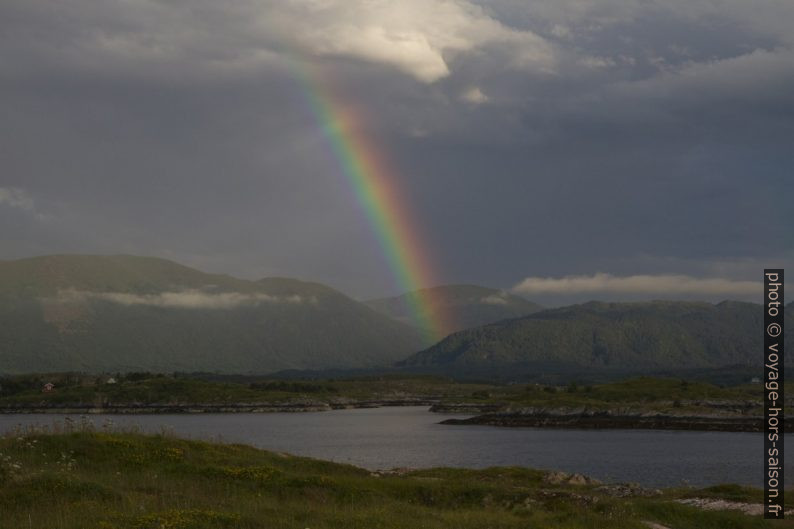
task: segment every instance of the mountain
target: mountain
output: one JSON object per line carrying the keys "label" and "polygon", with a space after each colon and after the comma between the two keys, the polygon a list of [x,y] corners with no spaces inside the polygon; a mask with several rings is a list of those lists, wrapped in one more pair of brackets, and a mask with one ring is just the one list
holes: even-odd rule
{"label": "mountain", "polygon": [[129,256],[58,255],[0,262],[0,373],[71,370],[88,372],[145,370],[158,371],[203,371],[231,373],[263,373],[286,369],[353,368],[389,364],[419,349],[420,339],[417,330],[387,317],[325,285],[284,278],[269,278],[254,282],[223,275],[209,274],[163,259]]}
{"label": "mountain", "polygon": [[418,297],[429,302],[429,320],[434,321],[447,321],[449,325],[445,332],[450,333],[506,319],[515,318],[538,312],[542,307],[525,299],[500,290],[472,285],[446,285],[413,292],[395,297],[371,300],[364,302],[373,309],[404,323],[413,324],[411,308]]}
{"label": "mountain", "polygon": [[[584,371],[613,370],[644,372],[743,365],[761,368],[763,325],[763,307],[757,304],[728,301],[717,304],[692,302],[654,301],[638,303],[610,303],[594,302],[538,312],[525,317],[496,323],[456,333],[398,364],[403,367],[427,367],[452,370],[504,370],[513,365],[539,369],[564,369]],[[786,318],[787,340],[790,345],[794,329],[794,310],[788,310]]]}

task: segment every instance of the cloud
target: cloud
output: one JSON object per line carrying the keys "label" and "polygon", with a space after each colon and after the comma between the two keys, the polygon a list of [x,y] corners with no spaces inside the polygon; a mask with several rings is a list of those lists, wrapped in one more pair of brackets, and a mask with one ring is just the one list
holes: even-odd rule
{"label": "cloud", "polygon": [[619,277],[604,273],[597,273],[591,276],[581,275],[558,278],[546,277],[528,277],[512,288],[514,292],[527,295],[544,295],[555,294],[568,295],[600,293],[605,294],[649,295],[659,294],[683,296],[695,295],[710,296],[739,296],[743,297],[758,294],[761,288],[760,282],[750,281],[741,281],[719,278],[697,278],[685,275],[638,275]]}
{"label": "cloud", "polygon": [[316,298],[306,299],[299,295],[283,296],[275,296],[263,293],[242,293],[234,292],[210,293],[198,290],[188,290],[176,292],[165,292],[157,294],[137,294],[113,292],[92,292],[73,290],[63,290],[58,293],[57,301],[64,303],[79,303],[94,300],[100,300],[127,306],[140,305],[168,308],[189,309],[232,309],[245,306],[256,306],[264,303],[279,304],[300,304],[305,302],[317,304]]}
{"label": "cloud", "polygon": [[461,99],[467,102],[474,104],[479,104],[487,102],[489,100],[488,96],[481,91],[479,87],[471,87],[464,92],[461,96]]}
{"label": "cloud", "polygon": [[17,188],[12,188],[0,187],[0,204],[30,212],[35,211],[34,202],[32,198],[24,190]]}
{"label": "cloud", "polygon": [[[601,0],[597,2],[584,2],[580,0],[561,0],[529,2],[522,0],[495,0],[495,4],[512,13],[519,13],[528,18],[546,22],[555,36],[566,37],[580,33],[590,35],[597,32],[617,32],[617,28],[623,28],[652,15],[659,21],[672,17],[687,21],[707,20],[720,23],[719,28],[725,30],[726,23],[738,21],[759,33],[776,35],[789,41],[793,40],[790,30],[790,23],[794,14],[794,3],[771,0],[760,0],[754,3],[749,3],[742,0],[723,0],[716,2],[709,0],[667,0],[663,2],[649,2],[642,0]],[[667,33],[666,38],[676,37]]]}
{"label": "cloud", "polygon": [[533,32],[511,28],[487,14],[483,8],[467,0],[404,0],[399,2],[354,0],[299,0],[292,3],[273,19],[280,27],[289,29],[297,44],[318,55],[347,56],[392,66],[426,83],[432,83],[451,74],[448,57],[483,49],[490,45],[501,45],[509,47],[515,65],[547,70],[553,67],[554,54],[551,44]]}
{"label": "cloud", "polygon": [[[70,67],[84,71],[115,72],[166,76],[185,71],[237,76],[273,68],[283,55],[293,55],[296,50],[316,57],[348,57],[395,68],[425,83],[432,83],[450,75],[450,59],[461,54],[479,52],[489,46],[504,47],[510,55],[513,67],[550,70],[555,62],[553,45],[531,31],[511,28],[488,14],[482,7],[466,0],[403,0],[399,2],[360,0],[264,0],[231,0],[222,4],[211,2],[127,2],[111,1],[99,6],[86,0],[77,0],[66,7],[50,0],[53,6],[63,10],[64,20],[57,26],[65,32],[49,34],[35,41],[20,33],[7,42],[12,51],[24,48],[27,53],[45,54],[52,68]],[[13,5],[10,9],[35,18],[49,27],[48,10]],[[19,71],[29,71],[29,64],[17,63]]]}
{"label": "cloud", "polygon": [[[776,252],[790,251],[794,211],[788,203],[794,190],[790,144],[794,73],[794,3],[775,0],[672,0],[663,3],[638,0],[488,0],[336,0],[174,0],[169,2],[140,0],[6,0],[0,3],[0,81],[3,97],[0,259],[58,252],[155,254],[245,277],[281,275],[316,279],[363,299],[399,293],[369,228],[364,222],[285,59],[285,49],[329,75],[337,102],[357,109],[372,144],[379,147],[435,258],[439,281],[510,285],[525,277],[529,262],[535,276],[556,278],[606,269],[617,276],[681,273],[694,277],[755,278],[754,271],[711,269],[701,264],[729,259],[766,264]],[[58,218],[58,222],[36,222],[29,204]],[[637,255],[657,259],[650,266]]]}
{"label": "cloud", "polygon": [[505,305],[508,303],[507,294],[504,292],[500,292],[498,293],[483,297],[480,301],[485,304],[494,305]]}
{"label": "cloud", "polygon": [[737,56],[693,62],[687,62],[675,67],[663,67],[661,72],[656,76],[638,81],[615,84],[615,95],[619,98],[634,97],[644,101],[668,101],[678,105],[702,106],[703,102],[714,103],[739,102],[749,97],[755,100],[777,101],[784,102],[791,99],[789,87],[794,79],[794,50],[787,48],[777,48],[773,50],[756,49]]}
{"label": "cloud", "polygon": [[22,211],[32,216],[39,221],[46,221],[49,217],[39,212],[31,195],[21,188],[11,187],[0,187],[0,206],[5,206]]}

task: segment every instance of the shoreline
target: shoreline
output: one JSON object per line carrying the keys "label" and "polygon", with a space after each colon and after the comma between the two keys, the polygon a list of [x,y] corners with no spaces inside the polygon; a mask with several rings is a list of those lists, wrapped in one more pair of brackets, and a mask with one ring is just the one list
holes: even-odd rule
{"label": "shoreline", "polygon": [[137,403],[98,406],[80,403],[55,405],[0,406],[0,414],[61,414],[65,415],[74,414],[84,415],[153,414],[247,413],[297,413],[330,411],[334,410],[388,407],[423,406],[432,407],[438,403],[440,399],[418,399],[352,400],[326,402],[322,401],[292,402],[228,403],[211,404],[203,403],[172,404],[164,403],[153,403],[149,404]]}
{"label": "shoreline", "polygon": [[[515,412],[486,413],[465,419],[448,419],[439,423],[447,425],[482,425],[502,427],[522,427],[572,429],[610,429],[702,431],[729,432],[763,432],[763,418],[759,416],[677,415],[655,413],[644,413],[624,414],[608,411],[584,411],[561,413],[556,413],[543,410],[524,410]],[[786,418],[784,425],[784,432],[794,432],[794,419]]]}
{"label": "shoreline", "polygon": [[[652,488],[629,482],[603,481],[578,473],[511,466],[480,468],[398,468],[374,470],[343,463],[260,449],[247,444],[230,444],[132,432],[81,430],[79,424],[75,429],[54,433],[33,431],[0,438],[5,477],[0,483],[0,494],[5,500],[3,527],[50,527],[54,518],[64,527],[179,527],[248,528],[295,527],[296,518],[302,527],[337,527],[363,524],[395,528],[415,527],[418,520],[426,520],[435,527],[454,528],[500,527],[515,528],[533,526],[563,529],[573,525],[597,528],[631,527],[676,528],[686,519],[703,527],[768,527],[760,518],[764,510],[759,488],[728,484],[712,487],[674,487]],[[34,503],[42,494],[43,489],[48,501]]]}
{"label": "shoreline", "polygon": [[[296,413],[323,412],[335,410],[417,406],[428,407],[428,413],[472,414],[467,418],[449,418],[437,423],[445,425],[481,425],[512,428],[523,427],[558,429],[576,429],[599,430],[604,429],[703,431],[728,432],[763,432],[762,416],[722,415],[673,415],[648,411],[604,410],[527,409],[512,411],[499,411],[498,405],[467,404],[450,406],[441,404],[439,398],[403,398],[395,399],[283,402],[228,403],[209,404],[203,403],[170,404],[166,403],[133,403],[99,406],[81,403],[52,405],[34,404],[22,406],[0,406],[0,415],[42,414],[95,416],[100,415],[221,414],[248,413]],[[784,432],[794,432],[794,418],[788,418],[784,424]]]}

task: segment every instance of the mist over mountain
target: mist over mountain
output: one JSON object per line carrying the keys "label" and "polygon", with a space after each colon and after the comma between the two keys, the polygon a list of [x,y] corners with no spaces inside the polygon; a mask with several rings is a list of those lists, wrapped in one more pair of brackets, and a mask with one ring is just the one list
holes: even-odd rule
{"label": "mist over mountain", "polygon": [[[446,372],[502,370],[519,365],[550,373],[571,369],[638,373],[682,369],[711,369],[737,365],[757,367],[762,344],[763,311],[759,304],[729,301],[718,303],[660,301],[632,303],[589,303],[539,311],[538,305],[501,291],[469,285],[449,285],[424,291],[432,318],[443,313],[461,329],[421,352],[421,331],[409,324],[409,295],[360,303],[325,285],[286,278],[268,278],[256,281],[205,273],[164,259],[129,256],[58,255],[0,262],[0,373],[59,371],[201,371],[227,373],[266,373],[283,370],[358,369],[396,364],[403,368]],[[794,305],[787,305],[788,337],[794,327]]]}
{"label": "mist over mountain", "polygon": [[450,333],[506,319],[529,315],[543,309],[540,305],[501,290],[472,285],[445,285],[408,293],[394,297],[370,300],[365,302],[368,306],[381,313],[408,324],[414,324],[411,308],[416,302],[416,298],[420,297],[428,312],[428,319],[432,321],[443,320],[448,322],[451,327],[445,330]]}
{"label": "mist over mountain", "polygon": [[[437,344],[399,363],[403,367],[431,367],[437,370],[482,369],[486,370],[520,365],[549,370],[630,371],[636,373],[683,369],[714,368],[737,365],[760,368],[763,345],[763,308],[758,304],[730,301],[713,304],[701,302],[654,301],[631,303],[612,303],[594,302],[541,311],[525,317],[496,323],[452,334]],[[787,308],[787,340],[791,343],[794,315],[790,304]]]}
{"label": "mist over mountain", "polygon": [[180,371],[215,371],[227,373],[263,373],[286,369],[355,368],[389,364],[419,350],[419,333],[411,327],[387,317],[325,285],[284,278],[269,278],[251,282],[224,275],[209,274],[162,259],[130,256],[59,255],[0,262],[0,373],[73,370],[94,372],[123,370]]}

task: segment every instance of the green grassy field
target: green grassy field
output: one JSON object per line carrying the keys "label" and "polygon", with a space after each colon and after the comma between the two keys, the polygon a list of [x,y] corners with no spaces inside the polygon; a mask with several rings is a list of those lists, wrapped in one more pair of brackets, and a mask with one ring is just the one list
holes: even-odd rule
{"label": "green grassy field", "polygon": [[110,529],[309,528],[315,529],[348,528],[473,528],[647,528],[647,520],[675,529],[794,527],[794,521],[768,522],[758,517],[727,511],[706,511],[673,501],[685,497],[716,497],[739,501],[760,502],[760,491],[736,486],[667,490],[656,496],[615,497],[597,485],[548,484],[542,471],[519,468],[472,470],[444,468],[412,471],[396,475],[376,475],[356,467],[258,450],[248,446],[215,444],[158,436],[86,430],[60,433],[15,432],[0,440],[0,528]]}

